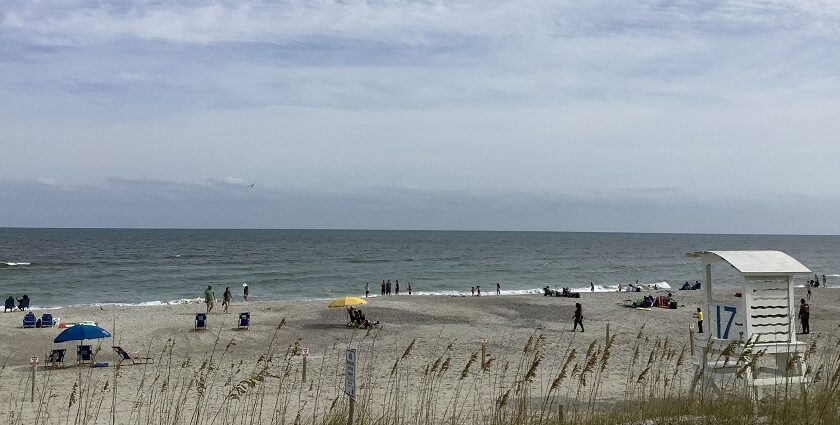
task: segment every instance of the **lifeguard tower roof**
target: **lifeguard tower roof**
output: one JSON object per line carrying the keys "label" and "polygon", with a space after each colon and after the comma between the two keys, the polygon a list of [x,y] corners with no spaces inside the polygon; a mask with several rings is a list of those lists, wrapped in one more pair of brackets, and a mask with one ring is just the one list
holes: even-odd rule
{"label": "lifeguard tower roof", "polygon": [[708,263],[719,261],[723,261],[731,265],[744,275],[760,275],[764,276],[773,275],[811,274],[810,270],[798,261],[784,252],[772,250],[756,250],[754,251],[704,251],[688,253],[687,255],[691,257],[699,257],[705,259]]}

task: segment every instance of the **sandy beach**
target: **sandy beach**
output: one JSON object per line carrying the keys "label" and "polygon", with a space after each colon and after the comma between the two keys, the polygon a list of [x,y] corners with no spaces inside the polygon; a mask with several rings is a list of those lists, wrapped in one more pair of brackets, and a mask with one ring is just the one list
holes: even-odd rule
{"label": "sandy beach", "polygon": [[[643,311],[621,305],[644,294],[632,293],[583,293],[580,299],[546,297],[538,295],[463,297],[401,295],[371,298],[363,309],[368,318],[381,323],[371,331],[344,326],[347,316],[343,309],[329,309],[323,301],[234,302],[228,315],[216,304],[205,332],[193,332],[194,314],[205,310],[203,304],[138,307],[71,307],[50,311],[63,322],[94,321],[114,334],[114,338],[91,342],[100,348],[95,361],[109,363],[109,368],[74,367],[76,343],[52,344],[60,329],[22,329],[22,313],[0,314],[0,341],[4,366],[0,380],[0,405],[25,423],[39,413],[63,424],[68,414],[73,418],[79,406],[68,407],[76,382],[89,383],[93,389],[117,384],[120,396],[112,413],[110,396],[86,394],[98,399],[99,418],[87,423],[108,423],[112,415],[121,423],[136,422],[147,396],[152,397],[152,376],[160,377],[163,370],[179,368],[199,377],[206,360],[216,368],[212,382],[193,383],[178,381],[184,388],[203,387],[201,395],[184,395],[184,401],[199,398],[221,410],[203,414],[208,424],[214,415],[237,414],[236,385],[267,369],[254,388],[247,385],[243,398],[260,389],[263,398],[273,401],[262,407],[267,417],[310,418],[328,411],[331,403],[343,404],[344,348],[358,349],[357,395],[371,411],[388,410],[388,394],[396,390],[408,391],[402,400],[420,399],[433,366],[441,378],[433,386],[442,414],[451,399],[465,396],[473,410],[491,406],[500,398],[514,369],[531,360],[534,350],[540,359],[535,366],[532,391],[535,399],[545,395],[572,348],[578,352],[574,364],[584,361],[590,343],[602,348],[608,323],[614,339],[596,401],[607,404],[624,396],[629,373],[628,364],[641,343],[643,356],[658,339],[679,352],[689,341],[688,328],[694,321],[692,314],[702,301],[702,291],[673,291],[680,308]],[[803,341],[834,331],[840,302],[840,291],[818,289],[812,299],[812,335],[802,335]],[[114,344],[131,351],[148,352],[155,364],[122,366],[116,374]],[[59,346],[68,350],[65,368],[49,370],[42,365],[46,352]],[[29,402],[29,360],[32,355],[40,356],[42,366],[38,368],[35,404]],[[571,332],[573,305],[577,300],[583,304],[585,332]],[[678,391],[687,387],[691,374],[691,361],[684,361],[673,384]],[[487,339],[488,365],[483,373],[470,356],[480,352],[480,339]],[[252,320],[250,330],[236,330],[237,312],[250,311]],[[308,383],[300,385],[303,348],[308,348]],[[574,394],[575,381],[566,382],[566,394]],[[441,372],[441,358],[449,358],[448,370]],[[719,297],[733,297],[734,291],[718,292]],[[260,360],[265,354],[274,358],[269,365]],[[195,408],[186,403],[186,417]],[[797,298],[804,296],[804,290],[797,290]],[[284,409],[276,409],[281,398]],[[528,353],[529,337],[533,342]]]}

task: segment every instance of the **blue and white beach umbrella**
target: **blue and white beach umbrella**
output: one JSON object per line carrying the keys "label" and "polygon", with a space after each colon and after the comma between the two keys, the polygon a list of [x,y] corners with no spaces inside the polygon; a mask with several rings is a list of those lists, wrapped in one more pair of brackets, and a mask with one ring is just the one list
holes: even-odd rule
{"label": "blue and white beach umbrella", "polygon": [[95,325],[77,324],[62,331],[54,340],[55,343],[59,343],[71,341],[80,341],[88,339],[96,339],[111,338],[112,336],[109,332]]}

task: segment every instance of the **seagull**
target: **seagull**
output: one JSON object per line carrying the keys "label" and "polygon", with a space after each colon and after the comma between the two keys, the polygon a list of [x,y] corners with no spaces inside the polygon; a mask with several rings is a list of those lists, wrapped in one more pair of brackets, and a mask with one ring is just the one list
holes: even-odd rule
{"label": "seagull", "polygon": [[253,182],[249,187],[249,188],[253,188],[254,186]]}

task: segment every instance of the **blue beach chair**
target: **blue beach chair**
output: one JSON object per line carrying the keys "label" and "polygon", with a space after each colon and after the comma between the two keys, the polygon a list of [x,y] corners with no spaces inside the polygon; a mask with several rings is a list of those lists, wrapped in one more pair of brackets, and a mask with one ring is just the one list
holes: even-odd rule
{"label": "blue beach chair", "polygon": [[94,356],[92,348],[90,345],[79,345],[77,348],[77,364],[94,364]]}
{"label": "blue beach chair", "polygon": [[238,329],[242,329],[249,330],[250,326],[250,313],[248,312],[243,312],[239,314],[239,318]]}
{"label": "blue beach chair", "polygon": [[41,327],[44,328],[53,327],[54,323],[52,315],[49,313],[44,313],[42,316],[42,322]]}
{"label": "blue beach chair", "polygon": [[23,321],[23,328],[35,328],[36,322],[36,318],[34,314],[30,312],[29,312],[24,316]]}
{"label": "blue beach chair", "polygon": [[195,331],[204,330],[206,330],[206,325],[207,315],[203,313],[196,313],[195,318]]}

